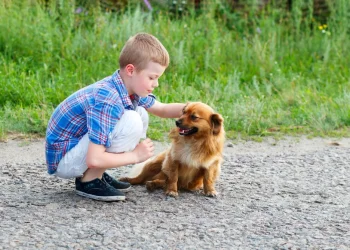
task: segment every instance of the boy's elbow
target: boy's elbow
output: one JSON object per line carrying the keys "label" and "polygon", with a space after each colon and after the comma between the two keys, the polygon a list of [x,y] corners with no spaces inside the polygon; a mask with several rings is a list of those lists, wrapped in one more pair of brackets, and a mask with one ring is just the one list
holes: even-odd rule
{"label": "boy's elbow", "polygon": [[90,143],[89,146],[86,158],[86,164],[88,168],[95,168],[93,169],[99,168],[103,168],[104,160],[104,155],[105,147],[101,145],[93,144],[95,143]]}
{"label": "boy's elbow", "polygon": [[89,159],[89,156],[86,160],[87,167],[90,168],[94,169],[101,168],[101,164],[102,165],[100,161],[96,158],[92,158],[90,157]]}

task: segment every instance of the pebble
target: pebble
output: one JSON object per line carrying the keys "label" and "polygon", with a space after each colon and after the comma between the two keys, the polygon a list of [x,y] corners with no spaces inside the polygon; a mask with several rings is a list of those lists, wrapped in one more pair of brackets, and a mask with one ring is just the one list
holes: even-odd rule
{"label": "pebble", "polygon": [[[10,173],[12,178],[0,178],[0,218],[1,224],[0,249],[57,249],[58,247],[72,249],[273,249],[327,249],[334,245],[338,249],[350,249],[349,220],[350,216],[347,204],[350,204],[349,190],[350,168],[349,142],[343,140],[341,147],[308,143],[310,150],[301,149],[296,143],[289,146],[282,141],[273,146],[252,142],[234,145],[230,142],[226,146],[225,158],[220,176],[215,186],[219,196],[215,198],[208,198],[199,193],[179,192],[179,198],[166,197],[162,190],[149,193],[143,185],[135,186],[126,194],[128,198],[126,202],[100,202],[75,195],[74,179],[66,180],[50,177],[46,172],[45,165],[40,162],[27,162],[17,158],[15,163],[5,158],[0,166],[0,177],[7,177]],[[125,175],[127,169],[117,168],[112,171],[116,177]]]}

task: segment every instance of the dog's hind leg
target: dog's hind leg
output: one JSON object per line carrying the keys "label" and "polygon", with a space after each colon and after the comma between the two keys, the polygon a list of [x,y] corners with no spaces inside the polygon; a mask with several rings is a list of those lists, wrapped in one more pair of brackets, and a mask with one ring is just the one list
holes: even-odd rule
{"label": "dog's hind leg", "polygon": [[152,191],[159,188],[163,188],[163,190],[166,186],[166,181],[167,177],[163,172],[159,172],[156,176],[153,177],[151,181],[147,181],[146,183],[146,187],[148,191]]}
{"label": "dog's hind leg", "polygon": [[188,184],[187,189],[190,191],[197,191],[203,188],[203,177],[198,177],[198,178],[194,180]]}
{"label": "dog's hind leg", "polygon": [[198,171],[194,176],[191,182],[189,182],[185,188],[186,189],[190,191],[197,191],[203,188],[203,180],[205,172],[205,170],[206,169],[202,168],[198,170]]}
{"label": "dog's hind leg", "polygon": [[146,183],[146,187],[148,191],[154,191],[156,189],[162,188],[163,190],[166,186],[166,182],[165,180],[161,180],[157,179],[152,181],[147,181]]}

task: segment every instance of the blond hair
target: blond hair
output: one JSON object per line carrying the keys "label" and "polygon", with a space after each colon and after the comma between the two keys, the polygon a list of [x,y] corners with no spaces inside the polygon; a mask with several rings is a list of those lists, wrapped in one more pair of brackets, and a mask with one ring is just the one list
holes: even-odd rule
{"label": "blond hair", "polygon": [[168,52],[166,49],[158,39],[152,35],[145,33],[138,33],[128,39],[121,52],[119,59],[119,64],[121,69],[123,69],[129,64],[133,64],[138,72],[146,68],[148,63],[151,61],[157,63],[167,68],[170,60]]}

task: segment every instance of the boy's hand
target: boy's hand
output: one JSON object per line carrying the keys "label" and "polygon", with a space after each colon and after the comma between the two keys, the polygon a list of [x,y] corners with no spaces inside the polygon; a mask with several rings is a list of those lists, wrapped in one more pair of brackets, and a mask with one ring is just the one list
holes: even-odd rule
{"label": "boy's hand", "polygon": [[135,163],[139,163],[144,161],[148,159],[154,155],[154,146],[152,141],[150,141],[152,140],[148,138],[143,141],[139,143],[133,151],[133,153],[135,153],[136,160],[137,162]]}

